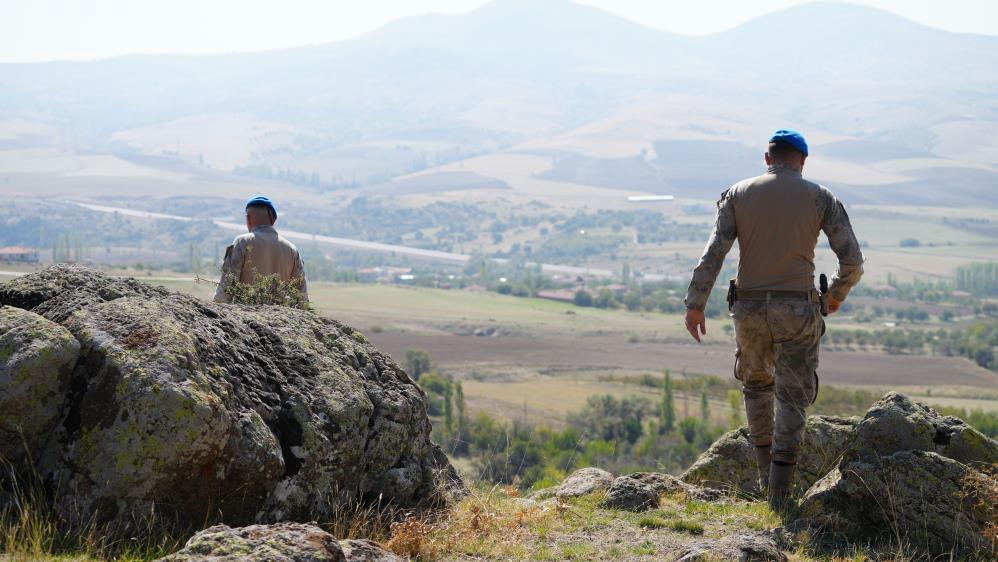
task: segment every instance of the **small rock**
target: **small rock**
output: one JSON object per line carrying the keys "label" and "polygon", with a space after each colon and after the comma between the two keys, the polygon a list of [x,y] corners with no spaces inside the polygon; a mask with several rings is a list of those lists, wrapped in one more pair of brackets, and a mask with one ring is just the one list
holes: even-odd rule
{"label": "small rock", "polygon": [[679,554],[676,562],[704,562],[721,560],[726,561],[749,562],[785,562],[789,559],[780,549],[772,538],[765,534],[737,534],[718,539],[705,540],[696,543]]}
{"label": "small rock", "polygon": [[587,467],[575,471],[567,478],[562,483],[557,489],[556,494],[558,498],[568,498],[581,496],[608,489],[615,479],[612,474],[602,469],[591,467]]}
{"label": "small rock", "polygon": [[724,498],[723,492],[719,490],[704,488],[686,483],[673,476],[667,474],[650,472],[641,472],[619,477],[613,481],[601,506],[611,509],[619,509],[631,511],[640,511],[657,508],[660,504],[660,496],[665,493],[683,492],[691,499],[698,501],[716,501]]}
{"label": "small rock", "polygon": [[346,540],[340,541],[313,524],[280,523],[272,525],[256,525],[239,528],[218,525],[202,531],[193,536],[179,552],[163,558],[158,562],[226,562],[230,561],[265,562],[403,562],[403,559],[372,541],[366,540]]}
{"label": "small rock", "polygon": [[536,501],[541,501],[553,498],[557,495],[558,486],[553,486],[534,491],[527,495],[524,499]]}
{"label": "small rock", "polygon": [[213,526],[194,535],[179,552],[160,559],[160,562],[225,562],[229,561],[266,562],[343,562],[347,560],[341,546],[333,536],[314,525],[294,523],[280,523],[273,525],[256,525],[238,528],[231,528],[225,525]]}
{"label": "small rock", "polygon": [[339,544],[343,551],[346,562],[403,562],[404,559],[385,549],[379,544],[369,540],[344,540],[339,542]]}
{"label": "small rock", "polygon": [[644,479],[636,478],[632,476],[620,476],[612,484],[602,504],[604,508],[632,511],[640,511],[657,508],[660,503],[660,491]]}

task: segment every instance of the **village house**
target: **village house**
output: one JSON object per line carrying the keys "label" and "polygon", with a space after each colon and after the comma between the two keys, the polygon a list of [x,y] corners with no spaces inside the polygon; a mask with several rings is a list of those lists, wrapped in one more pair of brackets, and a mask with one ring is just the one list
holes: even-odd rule
{"label": "village house", "polygon": [[39,250],[20,246],[12,246],[10,247],[0,248],[0,262],[19,263],[39,263]]}

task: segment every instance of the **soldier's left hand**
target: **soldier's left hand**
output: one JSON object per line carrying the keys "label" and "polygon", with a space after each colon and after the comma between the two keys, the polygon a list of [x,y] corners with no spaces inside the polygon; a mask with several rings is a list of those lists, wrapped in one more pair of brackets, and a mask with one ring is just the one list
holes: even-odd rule
{"label": "soldier's left hand", "polygon": [[695,340],[699,343],[701,340],[700,335],[706,335],[705,316],[704,311],[693,308],[688,308],[685,317],[685,324],[688,331]]}
{"label": "soldier's left hand", "polygon": [[832,295],[828,294],[827,297],[827,305],[829,314],[834,314],[840,309],[842,302],[835,299]]}

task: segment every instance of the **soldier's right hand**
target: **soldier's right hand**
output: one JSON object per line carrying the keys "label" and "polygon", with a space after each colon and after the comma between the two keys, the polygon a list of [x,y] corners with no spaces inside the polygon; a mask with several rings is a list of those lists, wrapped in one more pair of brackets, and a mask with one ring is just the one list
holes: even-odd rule
{"label": "soldier's right hand", "polygon": [[701,340],[700,335],[706,335],[705,316],[703,310],[688,307],[685,318],[685,324],[688,331],[695,340],[699,343]]}

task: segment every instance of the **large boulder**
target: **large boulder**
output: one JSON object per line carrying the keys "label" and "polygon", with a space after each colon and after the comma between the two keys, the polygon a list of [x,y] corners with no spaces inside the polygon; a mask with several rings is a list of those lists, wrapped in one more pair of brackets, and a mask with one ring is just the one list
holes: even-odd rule
{"label": "large boulder", "polygon": [[[758,471],[754,448],[749,439],[747,427],[743,427],[727,433],[720,438],[689,468],[680,476],[683,481],[707,487],[751,493],[759,493]],[[845,418],[830,416],[810,416],[807,421],[796,476],[796,485],[804,491],[836,465],[853,440],[859,418]]]}
{"label": "large boulder", "polygon": [[361,540],[341,541],[314,525],[295,523],[281,523],[273,525],[256,525],[239,528],[217,525],[199,532],[188,541],[183,549],[172,555],[162,558],[157,562],[365,562],[403,562],[401,558],[370,541]]}
{"label": "large boulder", "polygon": [[849,458],[885,456],[898,451],[913,450],[935,452],[942,456],[966,463],[980,463],[987,464],[998,463],[998,442],[989,438],[956,417],[940,415],[928,406],[897,392],[889,392],[869,409],[856,429],[856,437],[848,453]]}
{"label": "large boulder", "polygon": [[56,483],[57,506],[66,517],[129,520],[155,510],[188,525],[210,518],[234,524],[288,520],[320,520],[344,501],[377,500],[401,506],[425,506],[440,500],[442,491],[462,487],[443,453],[429,441],[430,426],[423,392],[393,360],[368,343],[361,333],[308,311],[286,308],[219,305],[129,279],[115,279],[87,268],[59,266],[17,279],[0,287],[0,303],[25,307],[63,325],[81,346],[69,391],[60,393],[63,414],[35,468],[47,481]]}
{"label": "large boulder", "polygon": [[882,456],[870,456],[845,461],[808,491],[801,504],[799,525],[819,530],[824,539],[898,543],[936,555],[993,552],[993,543],[984,535],[995,532],[995,490],[993,478],[965,464],[932,452],[909,450]]}
{"label": "large boulder", "polygon": [[31,471],[30,460],[38,458],[61,418],[61,408],[70,383],[72,371],[78,360],[80,345],[67,329],[31,312],[12,307],[0,306],[0,458],[10,462],[18,472]]}

